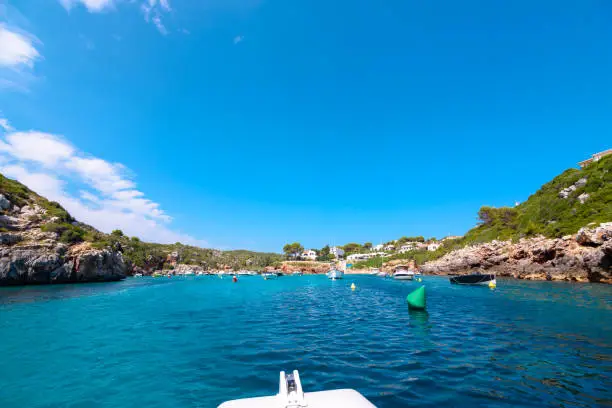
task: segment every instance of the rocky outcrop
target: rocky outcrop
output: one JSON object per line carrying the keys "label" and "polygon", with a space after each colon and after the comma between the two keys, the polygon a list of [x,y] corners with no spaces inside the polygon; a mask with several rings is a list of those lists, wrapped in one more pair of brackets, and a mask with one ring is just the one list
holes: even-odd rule
{"label": "rocky outcrop", "polygon": [[472,271],[493,272],[500,276],[506,276],[522,279],[612,283],[612,221],[593,228],[583,228],[576,235],[555,239],[541,237],[522,239],[518,242],[500,241],[466,247],[452,252],[437,260],[426,263],[421,268],[423,273],[432,274],[466,273]]}
{"label": "rocky outcrop", "polygon": [[12,206],[6,197],[0,194],[0,209],[4,210],[0,217],[0,227],[6,232],[0,232],[0,285],[14,285],[114,281],[125,278],[127,267],[120,252],[93,248],[88,242],[70,246],[59,241],[58,233],[42,231],[42,227],[47,223],[56,221],[51,217],[46,217],[46,210],[35,204],[25,206],[20,209]]}
{"label": "rocky outcrop", "polygon": [[319,262],[311,261],[313,262],[303,261],[286,261],[281,264],[280,268],[276,268],[271,266],[264,269],[267,271],[274,271],[280,269],[283,273],[288,274],[295,272],[301,272],[307,274],[324,274],[330,270],[330,262]]}

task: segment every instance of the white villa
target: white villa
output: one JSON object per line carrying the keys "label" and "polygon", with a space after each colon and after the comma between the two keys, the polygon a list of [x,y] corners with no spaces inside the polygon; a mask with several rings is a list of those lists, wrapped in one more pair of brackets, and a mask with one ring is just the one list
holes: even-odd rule
{"label": "white villa", "polygon": [[399,252],[402,253],[408,252],[414,250],[418,248],[418,243],[416,242],[409,242],[402,246],[401,245]]}
{"label": "white villa", "polygon": [[386,251],[391,251],[395,250],[395,245],[389,244],[384,247],[385,252]]}
{"label": "white villa", "polygon": [[384,247],[384,245],[383,244],[379,244],[374,246],[370,249],[372,250],[370,251],[377,252],[383,251]]}
{"label": "white villa", "polygon": [[301,258],[304,259],[308,260],[315,261],[317,257],[317,253],[314,250],[310,249],[311,250],[306,250],[301,254]]}
{"label": "white villa", "polygon": [[347,261],[353,261],[366,260],[374,257],[381,256],[386,256],[388,255],[383,252],[373,252],[369,253],[353,254],[347,256]]}
{"label": "white villa", "polygon": [[593,154],[592,157],[586,160],[579,162],[578,165],[582,168],[584,168],[593,162],[597,162],[598,161],[602,158],[609,155],[612,155],[612,149],[608,149],[608,150]]}
{"label": "white villa", "polygon": [[330,248],[330,253],[335,256],[333,257],[339,258],[345,255],[343,254],[345,253],[343,249],[335,246],[334,246]]}
{"label": "white villa", "polygon": [[442,244],[438,242],[434,242],[427,245],[427,250],[430,251],[436,251]]}

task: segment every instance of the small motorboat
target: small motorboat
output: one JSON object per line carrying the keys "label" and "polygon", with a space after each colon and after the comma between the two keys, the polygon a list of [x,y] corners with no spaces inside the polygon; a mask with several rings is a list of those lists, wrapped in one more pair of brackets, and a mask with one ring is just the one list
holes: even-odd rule
{"label": "small motorboat", "polygon": [[332,280],[343,279],[344,275],[344,272],[335,268],[334,268],[327,272],[327,277]]}
{"label": "small motorboat", "polygon": [[393,278],[397,280],[413,280],[415,275],[415,272],[407,267],[406,265],[398,265],[395,269],[394,271]]}
{"label": "small motorboat", "polygon": [[301,271],[295,271],[291,274],[294,276],[302,276],[303,274],[303,272]]}
{"label": "small motorboat", "polygon": [[492,286],[490,285],[496,286],[496,279],[495,274],[472,273],[467,275],[461,275],[453,276],[449,278],[451,284],[470,285],[477,285]]}
{"label": "small motorboat", "polygon": [[143,274],[141,273],[137,273],[133,275],[135,276],[133,277],[143,277]]}
{"label": "small motorboat", "polygon": [[262,274],[262,277],[265,279],[263,280],[276,279],[278,278],[278,275],[276,273],[272,272],[266,272]]}
{"label": "small motorboat", "polygon": [[371,275],[375,275],[375,276],[379,274],[380,273],[380,269],[378,268],[371,268],[369,274]]}
{"label": "small motorboat", "polygon": [[355,408],[374,408],[376,407],[358,392],[352,389],[343,389],[304,393],[298,371],[294,369],[293,373],[287,374],[284,371],[280,372],[279,387],[279,393],[273,396],[249,398],[229,401],[223,403],[217,408],[299,408],[303,407],[314,408],[348,407]]}

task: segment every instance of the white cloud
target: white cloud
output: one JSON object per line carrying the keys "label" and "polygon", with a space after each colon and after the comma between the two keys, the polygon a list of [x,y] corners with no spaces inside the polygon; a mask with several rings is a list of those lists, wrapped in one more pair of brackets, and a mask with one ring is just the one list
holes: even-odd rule
{"label": "white cloud", "polygon": [[168,13],[172,10],[168,0],[147,0],[141,4],[141,9],[147,22],[152,22],[158,30],[158,31],[164,35],[168,35],[168,31],[164,25],[161,18],[164,13]]}
{"label": "white cloud", "polygon": [[244,40],[244,36],[243,35],[239,35],[234,38],[233,42],[235,45],[243,41]]}
{"label": "white cloud", "polygon": [[[134,181],[127,177],[125,167],[81,152],[59,136],[37,131],[8,133],[0,143],[0,171],[7,176],[16,179],[40,194],[52,200],[60,202],[74,217],[105,232],[120,229],[129,235],[150,241],[166,243],[182,242],[206,247],[206,242],[172,230],[169,225],[172,219],[161,209],[159,204],[147,198],[144,192],[137,190]],[[84,185],[85,189],[77,187]],[[70,191],[77,191],[76,195]]]}
{"label": "white cloud", "polygon": [[19,160],[24,160],[37,162],[46,166],[55,166],[59,161],[64,160],[72,156],[74,149],[68,144],[55,135],[33,131],[26,132],[17,132],[8,134],[6,137],[7,144],[0,145],[0,149],[5,151]]}
{"label": "white cloud", "polygon": [[2,128],[5,132],[9,132],[13,130],[12,126],[9,123],[7,119],[3,118],[0,117],[0,128]]}
{"label": "white cloud", "polygon": [[74,5],[81,4],[86,7],[89,12],[100,12],[107,9],[114,7],[114,0],[60,0],[61,5],[69,11]]}
{"label": "white cloud", "polygon": [[0,24],[0,66],[14,68],[18,68],[24,66],[32,68],[34,64],[34,61],[40,57],[39,53],[33,45],[33,37],[29,35],[9,30],[5,25]]}
{"label": "white cloud", "polygon": [[[165,35],[169,33],[162,21],[162,16],[172,11],[169,0],[145,0],[140,3],[140,8],[144,15],[145,20],[152,23],[157,29],[161,33]],[[117,4],[122,2],[122,0],[59,0],[59,1],[65,9],[69,11],[76,5],[83,5],[90,13],[97,13],[115,9]],[[124,3],[134,3],[138,0],[125,0]]]}

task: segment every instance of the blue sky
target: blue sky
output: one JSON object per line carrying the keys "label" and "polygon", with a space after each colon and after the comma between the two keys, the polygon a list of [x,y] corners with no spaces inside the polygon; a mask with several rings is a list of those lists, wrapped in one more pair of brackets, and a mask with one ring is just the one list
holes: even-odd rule
{"label": "blue sky", "polygon": [[308,247],[357,242],[389,240],[404,235],[438,236],[462,234],[473,226],[480,205],[508,205],[522,201],[549,179],[595,152],[612,147],[612,6],[603,1],[392,1],[168,0],[48,0],[0,1],[0,167],[0,171],[61,202],[77,217],[105,231],[117,228],[151,241],[185,242],[214,247],[280,251],[285,242],[298,240]]}

